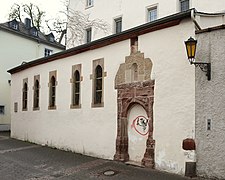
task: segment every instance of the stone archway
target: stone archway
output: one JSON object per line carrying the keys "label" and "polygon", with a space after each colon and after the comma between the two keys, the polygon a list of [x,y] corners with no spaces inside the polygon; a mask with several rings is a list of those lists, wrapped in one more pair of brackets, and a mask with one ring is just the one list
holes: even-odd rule
{"label": "stone archway", "polygon": [[[124,162],[129,160],[128,147],[128,112],[130,107],[134,104],[138,104],[142,106],[146,112],[148,117],[148,124],[149,128],[148,137],[146,143],[146,148],[144,156],[141,163],[147,167],[154,168],[154,156],[155,142],[153,139],[153,113],[154,91],[154,80],[151,80],[150,77],[152,65],[150,59],[145,59],[143,53],[138,52],[127,57],[125,63],[120,65],[120,67],[117,73],[116,80],[115,89],[116,87],[118,95],[117,98],[118,114],[117,123],[117,127],[116,150],[116,154],[114,155],[114,159],[120,161],[124,161]],[[128,77],[133,73],[129,73],[132,67],[133,62],[138,65],[138,82],[131,82],[132,77]]]}

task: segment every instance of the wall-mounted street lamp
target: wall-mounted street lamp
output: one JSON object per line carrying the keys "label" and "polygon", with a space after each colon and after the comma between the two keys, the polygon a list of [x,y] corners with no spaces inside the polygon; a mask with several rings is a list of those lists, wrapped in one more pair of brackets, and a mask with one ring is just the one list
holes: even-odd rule
{"label": "wall-mounted street lamp", "polygon": [[190,64],[194,64],[196,68],[197,67],[198,67],[204,72],[205,72],[208,79],[209,80],[211,80],[211,63],[199,62],[195,62],[195,58],[196,50],[197,40],[195,40],[191,37],[186,41],[185,42],[186,48],[188,59],[190,63]]}

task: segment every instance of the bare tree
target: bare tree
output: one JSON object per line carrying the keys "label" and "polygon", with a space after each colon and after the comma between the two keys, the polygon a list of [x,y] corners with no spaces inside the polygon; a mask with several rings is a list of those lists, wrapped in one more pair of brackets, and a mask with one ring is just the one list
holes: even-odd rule
{"label": "bare tree", "polygon": [[[69,8],[69,0],[64,0],[64,6],[62,6],[62,11],[59,12],[60,16],[54,19],[45,20],[45,24],[43,26],[43,21],[45,16],[45,12],[43,11],[37,6],[31,3],[29,4],[21,4],[23,5],[15,4],[13,5],[9,14],[9,20],[17,19],[20,23],[25,16],[31,19],[32,26],[35,26],[39,30],[42,28],[45,32],[47,28],[50,32],[54,32],[56,39],[60,44],[64,38],[66,44],[67,42],[67,47],[73,47],[82,44],[85,36],[86,29],[92,27],[96,31],[103,31],[104,33],[108,33],[110,25],[101,19],[90,19],[90,14],[85,14],[79,11],[75,11]],[[66,39],[66,34],[68,34],[69,39]]]}
{"label": "bare tree", "polygon": [[67,47],[74,47],[74,46],[82,44],[84,40],[85,36],[86,29],[91,27],[96,31],[103,31],[105,34],[109,32],[110,26],[109,24],[101,19],[90,19],[90,14],[85,14],[80,11],[74,11],[73,9],[69,8],[69,1],[65,0],[64,3],[63,9],[64,10],[60,11],[61,18],[58,18],[46,21],[48,27],[50,31],[53,31],[59,34],[60,34],[59,41],[60,42],[61,42],[63,37],[66,38],[66,33],[68,38],[66,39]]}
{"label": "bare tree", "polygon": [[82,44],[84,39],[86,35],[86,29],[91,27],[96,30],[99,31],[103,31],[105,34],[109,32],[109,28],[110,28],[109,24],[101,19],[90,19],[90,14],[85,14],[79,11],[74,11],[70,9],[69,8],[68,17],[68,22],[67,29],[69,32],[69,37],[67,40],[68,46],[73,46],[77,44]]}
{"label": "bare tree", "polygon": [[21,10],[21,6],[15,3],[11,8],[9,15],[9,20],[11,20],[15,19],[21,22],[22,20]]}
{"label": "bare tree", "polygon": [[9,20],[11,20],[15,19],[21,22],[23,17],[27,17],[31,19],[32,26],[35,26],[39,31],[42,25],[42,21],[44,17],[45,13],[44,11],[40,10],[41,9],[37,6],[31,3],[29,4],[24,4],[18,5],[20,4],[14,4],[11,8],[11,10],[9,14]]}
{"label": "bare tree", "polygon": [[29,4],[25,4],[22,6],[24,11],[28,16],[31,20],[32,25],[36,27],[39,31],[40,30],[42,22],[42,20],[45,14],[45,12],[41,10],[40,9],[39,7],[31,3],[28,5]]}

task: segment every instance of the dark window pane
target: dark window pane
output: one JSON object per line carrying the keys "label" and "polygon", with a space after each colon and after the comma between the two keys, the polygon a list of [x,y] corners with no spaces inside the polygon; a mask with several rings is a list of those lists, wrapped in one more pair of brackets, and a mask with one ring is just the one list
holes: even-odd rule
{"label": "dark window pane", "polygon": [[50,103],[49,101],[50,106],[55,106],[55,102],[56,88],[56,80],[54,76],[51,77],[50,93]]}
{"label": "dark window pane", "polygon": [[77,82],[75,84],[75,93],[79,93],[80,89],[80,84],[81,83]]}
{"label": "dark window pane", "polygon": [[26,109],[27,107],[27,102],[28,101],[24,100],[24,107],[22,108]]}
{"label": "dark window pane", "polygon": [[39,89],[37,89],[36,92],[36,97],[39,98]]}
{"label": "dark window pane", "polygon": [[79,96],[80,98],[79,94],[75,94],[75,103],[74,101],[75,105],[79,105]]}
{"label": "dark window pane", "polygon": [[117,18],[119,19],[115,19],[115,27],[116,33],[118,33],[122,31],[122,18]]}
{"label": "dark window pane", "polygon": [[189,0],[181,0],[180,3],[181,12],[185,11],[189,9]]}
{"label": "dark window pane", "polygon": [[51,85],[54,86],[55,86],[55,78],[56,77],[52,76],[51,81]]}
{"label": "dark window pane", "polygon": [[23,92],[23,98],[22,96],[23,102],[23,109],[27,109],[27,91],[28,87],[27,89],[27,83],[24,83]]}
{"label": "dark window pane", "polygon": [[34,108],[40,107],[39,106],[39,82],[37,79],[35,82],[34,96]]}
{"label": "dark window pane", "polygon": [[87,44],[89,42],[91,42],[92,29],[90,28],[88,29],[86,29],[86,40]]}
{"label": "dark window pane", "polygon": [[96,90],[102,90],[102,79],[96,79]]}
{"label": "dark window pane", "polygon": [[39,107],[39,99],[36,99],[34,103],[34,107],[36,108]]}
{"label": "dark window pane", "polygon": [[55,106],[55,97],[52,97],[52,101],[51,106]]}
{"label": "dark window pane", "polygon": [[52,89],[52,96],[55,96],[55,86],[53,86]]}
{"label": "dark window pane", "polygon": [[4,114],[5,112],[5,106],[2,106],[1,104],[0,109],[0,114]]}
{"label": "dark window pane", "polygon": [[75,81],[80,81],[80,76],[79,71],[76,70],[75,73]]}
{"label": "dark window pane", "polygon": [[96,93],[95,100],[95,104],[100,104],[101,103],[102,95],[102,91],[97,91]]}
{"label": "dark window pane", "polygon": [[100,65],[99,64],[96,68],[96,78],[102,77],[102,69]]}

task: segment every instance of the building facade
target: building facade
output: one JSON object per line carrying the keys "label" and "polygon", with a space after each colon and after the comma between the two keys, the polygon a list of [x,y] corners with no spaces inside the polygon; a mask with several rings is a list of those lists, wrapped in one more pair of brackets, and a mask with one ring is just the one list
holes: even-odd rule
{"label": "building facade", "polygon": [[[194,138],[195,101],[194,82],[194,68],[190,68],[185,60],[186,56],[182,39],[187,39],[187,35],[194,35],[194,25],[191,19],[191,11],[174,15],[147,25],[134,28],[125,33],[102,39],[54,55],[46,59],[40,59],[23,65],[11,70],[12,76],[12,137],[37,143],[47,145],[88,155],[109,159],[114,159],[122,161],[133,161],[146,166],[181,174],[185,172],[185,163],[189,157],[186,156],[181,145],[184,138]],[[35,83],[39,78],[39,107],[34,109]],[[157,39],[162,38],[167,42],[173,42],[173,48],[168,48],[167,43],[160,43]],[[79,101],[73,100],[79,94]],[[176,131],[170,131],[176,127]],[[150,48],[150,44],[155,44]],[[178,56],[173,56],[176,52]]]}
{"label": "building facade", "polygon": [[0,47],[1,60],[0,73],[1,74],[0,87],[0,130],[10,130],[10,92],[11,78],[7,71],[9,69],[37,58],[43,57],[61,51],[65,48],[54,40],[53,33],[46,36],[35,28],[33,27],[26,27],[25,23],[18,22],[15,20],[9,22],[0,24],[0,40],[1,38]]}
{"label": "building facade", "polygon": [[[111,32],[106,36],[88,27],[82,45],[69,49],[46,58],[41,58],[9,70],[12,75],[12,100],[11,104],[12,112],[12,137],[75,152],[97,157],[139,164],[147,167],[184,175],[190,166],[194,170],[198,156],[195,150],[184,150],[182,143],[187,139],[195,140],[196,135],[195,122],[196,117],[195,68],[189,65],[186,55],[184,41],[191,36],[195,37],[196,30],[201,30],[207,27],[223,24],[222,6],[221,1],[214,1],[211,6],[205,6],[202,1],[182,1],[173,1],[173,9],[164,2],[158,3],[157,7],[164,11],[151,11],[152,21],[146,23],[146,10],[154,10],[151,5],[129,4],[124,1],[115,1],[116,6],[123,14],[121,22],[120,13],[113,15],[108,11],[94,11],[95,6],[103,9],[105,1],[99,6],[93,1],[71,1],[69,6],[90,12],[90,17],[97,18],[100,12],[105,22],[110,22],[112,26],[116,17],[116,24],[115,33]],[[198,13],[196,9],[186,10],[195,5],[208,12],[217,12],[212,14]],[[130,19],[125,22],[125,15],[130,13]],[[128,11],[132,6],[138,12]],[[201,170],[197,168],[200,175],[206,175]],[[112,12],[117,12],[112,4]],[[137,15],[140,9],[142,16]],[[70,31],[67,36],[72,36]],[[182,13],[180,7],[182,2]]]}
{"label": "building facade", "polygon": [[[83,32],[76,33],[78,41],[74,41],[69,38],[74,36],[74,26],[70,29],[68,27],[68,39],[67,48],[73,47],[82,44],[87,43],[87,39],[95,40],[112,34],[118,33],[145,23],[149,22],[177,13],[185,11],[192,8],[195,8],[197,12],[214,13],[220,13],[224,11],[225,2],[220,0],[216,0],[212,2],[203,0],[167,0],[166,2],[163,0],[153,0],[150,2],[146,0],[130,2],[129,0],[116,0],[110,3],[110,8],[108,8],[110,2],[103,0],[69,0],[69,7],[72,16],[81,17],[88,19],[89,23],[82,23],[82,21],[78,21],[82,24],[81,28]],[[203,29],[209,26],[209,20],[206,15],[201,15],[196,13],[195,16]],[[214,18],[211,22],[210,26],[214,26],[214,25],[219,23]],[[74,19],[72,17],[71,23],[69,20],[69,26],[74,23]],[[75,12],[80,12],[79,16]],[[105,27],[107,24],[107,28]]]}
{"label": "building facade", "polygon": [[196,60],[202,63],[202,61],[211,63],[212,72],[211,75],[211,80],[209,81],[205,78],[204,74],[200,69],[196,69],[196,131],[197,153],[197,169],[199,174],[207,176],[207,177],[224,179],[225,175],[225,163],[223,159],[225,155],[224,151],[225,145],[225,139],[224,130],[225,126],[224,119],[224,89],[225,89],[223,81],[225,75],[224,72],[224,68],[225,52],[223,47],[225,43],[225,31],[224,26],[220,26],[216,27],[210,28],[197,32],[197,38],[198,42],[197,55]]}

